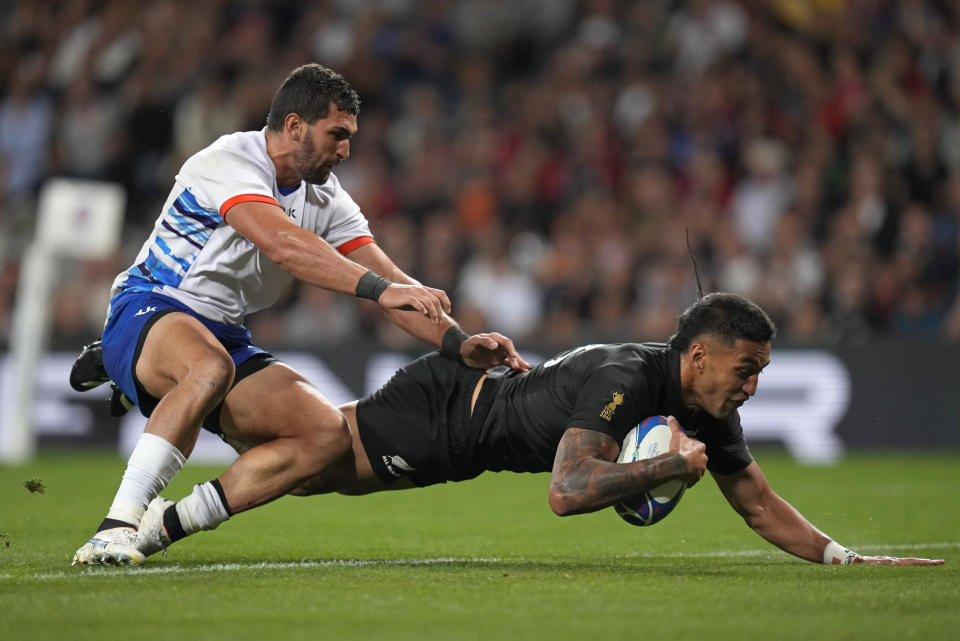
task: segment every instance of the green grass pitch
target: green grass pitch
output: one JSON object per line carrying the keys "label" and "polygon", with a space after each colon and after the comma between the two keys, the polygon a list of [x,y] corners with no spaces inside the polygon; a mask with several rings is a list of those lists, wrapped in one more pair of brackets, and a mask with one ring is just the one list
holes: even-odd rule
{"label": "green grass pitch", "polygon": [[[946,566],[922,568],[828,567],[804,562],[777,551],[746,528],[708,478],[688,492],[674,514],[656,526],[641,529],[622,522],[612,510],[562,519],[551,514],[546,501],[547,475],[487,474],[472,482],[361,497],[326,496],[284,499],[232,519],[216,531],[198,534],[136,569],[70,567],[70,558],[102,517],[122,474],[123,462],[115,456],[89,453],[45,455],[30,465],[0,467],[0,639],[7,641],[140,639],[466,639],[707,639],[711,640],[960,639],[960,454],[856,454],[834,467],[801,467],[777,451],[758,451],[756,456],[775,489],[812,521],[843,544],[866,553],[946,558]],[[164,495],[180,499],[194,483],[214,477],[220,468],[187,466]],[[46,491],[31,494],[23,483],[39,478]]]}

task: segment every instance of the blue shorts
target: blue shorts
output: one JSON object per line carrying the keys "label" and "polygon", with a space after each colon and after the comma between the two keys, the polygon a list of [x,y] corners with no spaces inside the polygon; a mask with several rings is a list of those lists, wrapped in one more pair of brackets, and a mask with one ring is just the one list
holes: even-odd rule
{"label": "blue shorts", "polygon": [[[231,326],[206,319],[175,299],[159,293],[127,290],[118,294],[110,301],[110,313],[102,334],[103,360],[105,368],[112,380],[125,394],[136,402],[142,414],[149,417],[159,401],[145,390],[136,378],[135,371],[146,336],[153,324],[168,313],[177,312],[185,313],[199,320],[219,341],[229,353],[237,369],[233,384],[275,361],[271,355],[253,344],[249,331],[243,326]],[[204,423],[204,427],[216,433],[219,432],[219,406]]]}

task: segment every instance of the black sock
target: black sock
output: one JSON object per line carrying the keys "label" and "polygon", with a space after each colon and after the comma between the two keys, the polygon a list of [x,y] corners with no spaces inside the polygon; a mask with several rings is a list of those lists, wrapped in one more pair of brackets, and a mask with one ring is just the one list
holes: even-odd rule
{"label": "black sock", "polygon": [[100,525],[96,532],[121,527],[128,527],[136,530],[138,529],[137,525],[115,519],[105,518]]}
{"label": "black sock", "polygon": [[176,504],[168,507],[163,514],[163,525],[172,542],[177,541],[187,536],[182,526],[179,515],[176,508]]}
{"label": "black sock", "polygon": [[214,479],[210,481],[210,482],[217,492],[224,508],[228,516],[233,516],[233,512],[230,507],[226,499],[224,491],[218,479]]}

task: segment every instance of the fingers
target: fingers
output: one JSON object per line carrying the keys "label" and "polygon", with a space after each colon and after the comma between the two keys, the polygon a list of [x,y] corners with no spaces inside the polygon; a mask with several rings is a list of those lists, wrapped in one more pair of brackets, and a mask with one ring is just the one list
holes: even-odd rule
{"label": "fingers", "polygon": [[450,302],[444,291],[428,287],[393,283],[383,292],[378,301],[381,307],[393,309],[403,309],[414,310],[430,318],[435,324],[439,324],[444,318],[444,312],[450,310]]}
{"label": "fingers", "polygon": [[450,311],[450,301],[446,294],[443,290],[427,287],[420,287],[423,291],[423,296],[428,306],[429,310],[427,314],[433,322],[438,324],[443,320],[444,312]]}
{"label": "fingers", "polygon": [[531,366],[518,354],[516,357],[508,357],[507,363],[512,369],[517,370],[522,372],[526,372],[530,370]]}
{"label": "fingers", "polygon": [[453,308],[450,300],[444,290],[428,287],[424,287],[424,289],[433,294],[440,302],[443,311],[449,314]]}
{"label": "fingers", "polygon": [[700,441],[687,437],[675,416],[667,416],[667,423],[672,433],[670,444],[670,449],[680,454],[687,461],[687,472],[681,478],[690,486],[696,484],[706,472],[707,457],[705,453],[705,444]]}
{"label": "fingers", "polygon": [[668,426],[674,433],[678,432],[685,435],[685,434],[677,419],[672,415],[667,417],[667,422]]}
{"label": "fingers", "polygon": [[680,449],[685,440],[689,440],[677,419],[673,416],[667,416],[667,423],[672,433],[670,444],[670,448],[676,450]]}
{"label": "fingers", "polygon": [[524,372],[528,371],[531,366],[519,355],[511,339],[495,332],[475,334],[466,340],[465,345],[469,348],[463,352],[465,363],[473,367],[484,368],[506,365],[517,371]]}
{"label": "fingers", "polygon": [[493,345],[490,349],[496,349],[500,351],[503,357],[503,362],[508,365],[513,369],[521,371],[528,371],[531,367],[522,357],[516,349],[512,340],[507,337],[495,332],[492,332],[485,335],[492,341]]}
{"label": "fingers", "polygon": [[858,555],[852,563],[857,564],[885,565],[906,566],[919,566],[940,565],[944,564],[944,559],[934,559],[907,557],[902,558],[886,556],[868,556]]}

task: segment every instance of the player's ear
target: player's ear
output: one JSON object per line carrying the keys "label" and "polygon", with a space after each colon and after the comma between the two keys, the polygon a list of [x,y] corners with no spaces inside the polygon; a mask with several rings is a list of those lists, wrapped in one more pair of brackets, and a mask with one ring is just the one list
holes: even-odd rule
{"label": "player's ear", "polygon": [[689,360],[696,373],[702,373],[705,368],[706,347],[704,343],[700,341],[693,341],[688,349]]}
{"label": "player's ear", "polygon": [[289,113],[284,120],[284,127],[293,140],[299,142],[305,133],[306,124],[298,114],[294,113]]}

